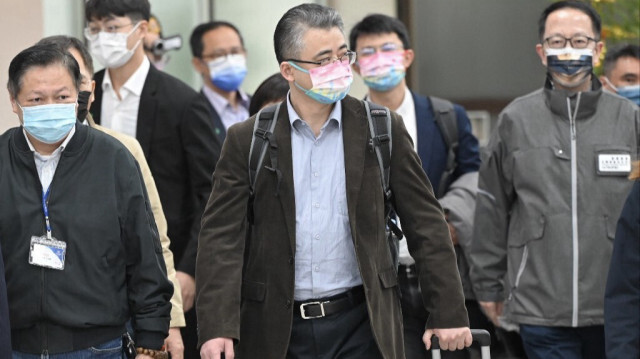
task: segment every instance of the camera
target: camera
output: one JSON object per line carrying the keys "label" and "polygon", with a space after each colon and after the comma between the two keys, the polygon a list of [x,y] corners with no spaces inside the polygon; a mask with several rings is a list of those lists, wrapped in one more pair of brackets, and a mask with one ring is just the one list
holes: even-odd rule
{"label": "camera", "polygon": [[179,50],[182,46],[182,36],[178,34],[171,36],[160,38],[153,43],[150,50],[156,56],[162,56],[167,52],[173,50]]}

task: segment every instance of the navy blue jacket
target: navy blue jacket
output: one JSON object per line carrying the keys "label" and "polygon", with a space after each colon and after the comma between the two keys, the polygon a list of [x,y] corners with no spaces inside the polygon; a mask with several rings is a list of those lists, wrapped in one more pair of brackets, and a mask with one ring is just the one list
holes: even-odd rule
{"label": "navy blue jacket", "polygon": [[10,329],[8,305],[3,258],[1,248],[0,249],[0,359],[7,359],[11,358],[11,344]]}
{"label": "navy blue jacket", "polygon": [[611,359],[622,358],[640,358],[640,181],[636,181],[626,202],[617,225],[612,256],[605,293],[605,333],[607,358]]}
{"label": "navy blue jacket", "polygon": [[[418,142],[417,152],[422,162],[422,166],[432,185],[434,193],[438,193],[440,179],[446,167],[448,149],[441,132],[436,122],[432,106],[427,97],[412,92],[416,115]],[[478,171],[480,166],[480,158],[478,150],[478,141],[472,133],[470,121],[464,109],[460,106],[454,104],[458,126],[458,149],[456,155],[457,166],[450,183],[455,182],[462,174]]]}

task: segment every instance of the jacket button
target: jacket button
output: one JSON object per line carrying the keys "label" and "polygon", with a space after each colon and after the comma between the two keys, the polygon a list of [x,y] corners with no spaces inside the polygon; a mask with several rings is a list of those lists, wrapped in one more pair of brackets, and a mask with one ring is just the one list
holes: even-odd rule
{"label": "jacket button", "polygon": [[286,302],[286,307],[287,309],[291,308],[291,302],[292,301],[288,300]]}
{"label": "jacket button", "polygon": [[291,256],[290,255],[288,262],[290,265],[294,263],[294,258]]}

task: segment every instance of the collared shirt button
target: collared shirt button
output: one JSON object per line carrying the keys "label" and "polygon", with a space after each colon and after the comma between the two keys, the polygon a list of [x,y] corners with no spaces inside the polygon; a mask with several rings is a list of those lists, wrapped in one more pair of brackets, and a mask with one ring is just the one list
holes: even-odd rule
{"label": "collared shirt button", "polygon": [[315,172],[313,173],[314,177],[318,177],[319,175],[319,173],[317,172]]}
{"label": "collared shirt button", "polygon": [[320,236],[321,235],[317,234],[313,237],[317,240],[321,239],[320,238]]}
{"label": "collared shirt button", "polygon": [[314,205],[315,208],[319,208],[320,206],[320,204],[316,202]]}
{"label": "collared shirt button", "polygon": [[318,272],[319,270],[319,266],[315,266],[314,269],[314,271]]}

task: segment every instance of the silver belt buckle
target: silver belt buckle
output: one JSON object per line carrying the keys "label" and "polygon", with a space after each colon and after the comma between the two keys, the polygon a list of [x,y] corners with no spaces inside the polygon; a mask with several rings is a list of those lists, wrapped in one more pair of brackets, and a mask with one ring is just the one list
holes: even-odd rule
{"label": "silver belt buckle", "polygon": [[[314,302],[303,303],[300,305],[300,309],[301,317],[304,319],[311,319],[320,318],[325,316],[324,305],[326,303],[330,303],[328,302],[321,302],[318,301]],[[321,314],[316,316],[307,316],[305,313],[305,306],[307,306],[308,305],[319,305],[321,310]]]}

